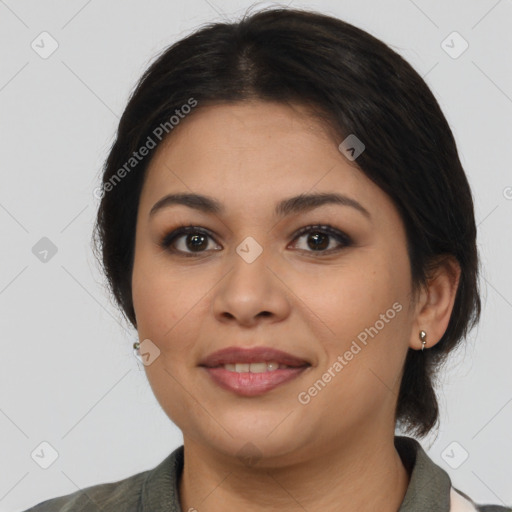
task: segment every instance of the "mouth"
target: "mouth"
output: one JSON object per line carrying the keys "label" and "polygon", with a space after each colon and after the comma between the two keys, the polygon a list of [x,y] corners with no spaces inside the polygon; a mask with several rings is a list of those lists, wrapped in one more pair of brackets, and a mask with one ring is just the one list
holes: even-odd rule
{"label": "mouth", "polygon": [[311,366],[310,362],[285,352],[268,347],[257,347],[249,349],[237,347],[227,347],[229,348],[215,352],[207,357],[199,364],[216,384],[222,388],[242,396],[255,396],[263,394],[299,376]]}
{"label": "mouth", "polygon": [[207,368],[223,368],[228,371],[240,373],[262,373],[274,371],[281,369],[297,368],[305,366],[309,366],[307,364],[298,366],[292,366],[280,363],[276,361],[267,361],[269,362],[264,362],[244,363],[240,362],[234,363],[228,363],[210,367]]}

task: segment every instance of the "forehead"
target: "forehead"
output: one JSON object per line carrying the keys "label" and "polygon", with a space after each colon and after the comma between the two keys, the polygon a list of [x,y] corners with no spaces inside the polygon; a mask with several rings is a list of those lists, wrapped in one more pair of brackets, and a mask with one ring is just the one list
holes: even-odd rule
{"label": "forehead", "polygon": [[176,127],[158,149],[156,157],[163,156],[168,163],[183,163],[192,166],[197,162],[202,163],[212,154],[219,158],[232,162],[237,159],[243,159],[247,165],[249,159],[278,162],[293,159],[298,149],[302,148],[301,152],[315,154],[324,146],[324,150],[335,143],[327,134],[326,127],[310,115],[304,107],[298,105],[288,106],[283,104],[258,101],[246,101],[248,102],[220,104],[197,108]]}
{"label": "forehead", "polygon": [[147,171],[141,202],[141,206],[148,210],[163,195],[170,192],[193,192],[216,197],[227,205],[242,206],[274,204],[284,197],[313,192],[338,192],[352,196],[360,202],[375,203],[376,197],[384,193],[351,162],[342,155],[338,148],[339,143],[328,128],[301,106],[256,101],[231,104],[213,105],[197,109],[180,123],[157,149]]}

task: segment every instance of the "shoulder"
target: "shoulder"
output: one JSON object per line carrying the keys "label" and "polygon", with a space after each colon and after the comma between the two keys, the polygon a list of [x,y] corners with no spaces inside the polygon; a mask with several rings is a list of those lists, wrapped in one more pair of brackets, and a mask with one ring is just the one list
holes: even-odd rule
{"label": "shoulder", "polygon": [[162,510],[179,511],[178,490],[178,482],[183,466],[184,448],[182,444],[166,457],[155,467],[117,481],[90,486],[72,493],[41,502],[22,512],[119,512],[128,511],[132,512]]}
{"label": "shoulder", "polygon": [[512,512],[512,507],[488,504],[477,504],[467,495],[461,491],[452,487],[450,494],[450,500],[451,506],[450,511],[457,512],[469,512],[473,511],[480,512]]}
{"label": "shoulder", "polygon": [[512,507],[508,507],[496,505],[477,505],[477,508],[478,512],[512,512]]}
{"label": "shoulder", "polygon": [[471,499],[467,494],[453,487],[449,474],[432,460],[417,440],[407,436],[395,436],[395,446],[410,476],[410,481],[399,512],[412,512],[418,510],[444,510],[452,512],[512,512],[512,507],[490,504],[480,504]]}
{"label": "shoulder", "polygon": [[148,470],[117,481],[90,486],[72,493],[62,496],[50,499],[37,504],[23,512],[111,512],[125,510],[136,511],[141,500],[142,489],[144,481],[150,470]]}

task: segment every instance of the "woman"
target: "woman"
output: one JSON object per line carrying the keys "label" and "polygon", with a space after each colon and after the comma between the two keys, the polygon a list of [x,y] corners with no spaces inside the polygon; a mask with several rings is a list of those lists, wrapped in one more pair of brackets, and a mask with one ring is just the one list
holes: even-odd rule
{"label": "woman", "polygon": [[36,505],[30,511],[190,511],[271,510],[490,511],[511,510],[499,505],[480,505],[452,485],[448,474],[431,460],[414,437],[395,436],[395,427],[422,438],[437,425],[439,413],[433,382],[440,366],[478,320],[480,312],[476,234],[472,196],[451,131],[431,91],[410,65],[383,43],[358,28],[328,16],[300,10],[265,10],[232,24],[211,24],[168,48],[145,73],[127,105],[104,170],[96,229],[99,255],[117,303],[138,332],[136,347],[155,396],[170,419],[183,431],[184,443],[155,468],[116,482],[100,484]]}

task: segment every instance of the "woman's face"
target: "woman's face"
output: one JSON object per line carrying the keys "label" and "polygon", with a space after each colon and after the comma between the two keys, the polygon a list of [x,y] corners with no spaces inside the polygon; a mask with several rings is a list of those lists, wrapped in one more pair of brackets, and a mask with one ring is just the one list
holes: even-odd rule
{"label": "woman's face", "polygon": [[[182,430],[185,441],[225,455],[238,455],[247,445],[269,461],[300,460],[332,450],[358,438],[393,436],[394,414],[403,363],[409,346],[419,348],[411,333],[415,314],[411,304],[411,280],[405,233],[400,216],[388,196],[339,151],[338,145],[304,109],[263,102],[245,102],[236,104],[210,106],[194,112],[172,131],[167,144],[159,146],[150,164],[139,203],[132,285],[138,331],[146,361],[145,369],[154,394],[170,419]],[[230,389],[216,383],[211,371],[200,365],[209,354],[228,347],[269,347],[289,353],[307,364],[292,379],[264,392],[253,387]],[[215,212],[170,201],[150,213],[154,205],[169,194],[194,194],[207,196],[221,207]],[[297,200],[276,211],[277,205],[294,197],[303,198],[312,194],[338,194],[351,200],[344,203],[307,203]],[[195,231],[172,238],[167,236],[182,225],[194,226]],[[317,225],[308,232],[297,234],[302,228]],[[172,242],[165,248],[160,244],[165,237]],[[332,234],[318,226],[331,225]],[[280,374],[292,375],[292,370],[280,370]]]}

